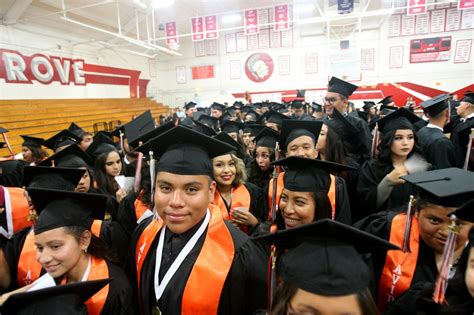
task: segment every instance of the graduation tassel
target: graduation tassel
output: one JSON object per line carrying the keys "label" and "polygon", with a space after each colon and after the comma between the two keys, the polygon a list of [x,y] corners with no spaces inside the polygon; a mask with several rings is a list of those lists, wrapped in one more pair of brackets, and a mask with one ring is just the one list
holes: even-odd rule
{"label": "graduation tassel", "polygon": [[470,159],[471,151],[473,146],[474,136],[474,128],[471,128],[471,132],[469,138],[469,142],[467,146],[466,156],[465,159],[463,168],[466,170],[468,170],[469,163]]}
{"label": "graduation tassel", "polygon": [[449,272],[451,268],[454,255],[456,240],[461,227],[456,223],[456,217],[454,214],[450,216],[451,222],[449,228],[448,237],[444,248],[441,265],[437,279],[435,285],[433,297],[433,301],[438,304],[447,304],[445,294],[448,284],[449,276]]}
{"label": "graduation tassel", "polygon": [[149,167],[151,183],[151,200],[154,200],[154,194],[155,176],[155,164],[154,155],[153,151],[149,151],[150,162]]}
{"label": "graduation tassel", "polygon": [[[277,204],[276,200],[277,194],[277,184],[280,168],[279,170],[279,166],[275,165],[273,173],[272,194],[271,216],[271,218],[272,225],[275,224],[276,220]],[[279,147],[278,142],[276,142],[275,147],[275,160],[279,160]]]}
{"label": "graduation tassel", "polygon": [[135,173],[135,178],[133,188],[135,190],[133,191],[138,193],[140,189],[141,177],[141,171],[143,159],[143,153],[139,152],[137,156],[137,161]]}
{"label": "graduation tassel", "polygon": [[120,147],[121,153],[125,155],[124,144],[123,137],[124,135],[121,129],[119,132],[120,143]]}
{"label": "graduation tassel", "polygon": [[414,205],[416,200],[415,199],[413,195],[410,195],[409,201],[406,214],[407,217],[406,221],[404,237],[403,243],[402,250],[405,253],[409,251],[409,244],[410,236],[412,221],[412,214]]}
{"label": "graduation tassel", "polygon": [[374,134],[371,149],[371,157],[374,158],[377,152],[377,148],[379,140],[380,134],[378,130],[378,123],[376,123],[374,130]]}

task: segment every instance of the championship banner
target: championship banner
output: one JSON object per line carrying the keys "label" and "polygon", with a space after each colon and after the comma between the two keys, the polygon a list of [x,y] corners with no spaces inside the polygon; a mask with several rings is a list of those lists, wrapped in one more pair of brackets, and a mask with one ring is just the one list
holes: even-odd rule
{"label": "championship banner", "polygon": [[194,17],[196,18],[192,18],[191,22],[192,28],[192,41],[199,41],[204,40],[204,28],[203,17]]}
{"label": "championship banner", "polygon": [[205,19],[205,38],[208,39],[217,39],[218,37],[218,29],[217,16],[215,15],[211,15],[213,16],[206,16]]}
{"label": "championship banner", "polygon": [[278,31],[287,30],[289,29],[289,9],[288,5],[278,5],[274,7],[274,31]]}
{"label": "championship banner", "polygon": [[245,35],[249,35],[256,34],[259,32],[258,19],[258,10],[256,9],[253,9],[249,10],[245,10],[244,15]]}
{"label": "championship banner", "polygon": [[165,24],[165,31],[166,39],[166,43],[168,46],[174,43],[178,44],[179,43],[177,35],[177,29],[176,22],[169,22]]}
{"label": "championship banner", "polygon": [[461,10],[467,9],[474,8],[474,0],[459,0],[458,3],[458,9]]}
{"label": "championship banner", "polygon": [[427,0],[409,0],[408,3],[408,15],[414,15],[423,14],[427,13]]}
{"label": "championship banner", "polygon": [[340,14],[348,14],[353,12],[354,6],[354,0],[337,0],[338,12]]}

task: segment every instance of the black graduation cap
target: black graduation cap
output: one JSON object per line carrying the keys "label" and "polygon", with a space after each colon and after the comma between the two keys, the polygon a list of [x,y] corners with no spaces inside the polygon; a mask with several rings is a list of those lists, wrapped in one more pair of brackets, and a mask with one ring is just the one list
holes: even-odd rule
{"label": "black graduation cap", "polygon": [[253,105],[255,109],[260,109],[262,107],[262,103],[260,102],[256,102],[258,103],[254,103]]}
{"label": "black graduation cap", "polygon": [[377,103],[377,104],[381,104],[386,106],[390,106],[389,104],[393,103],[394,101],[392,99],[392,95],[391,95],[384,97],[384,98]]}
{"label": "black graduation cap", "polygon": [[[247,114],[245,115],[246,121],[251,122],[249,121],[256,122],[260,117],[260,115],[252,109],[245,113]],[[247,120],[247,116],[251,116],[251,119],[249,120]]]}
{"label": "black graduation cap", "polygon": [[64,178],[73,184],[74,187],[76,187],[80,181],[85,172],[85,169],[63,168],[57,167],[35,166],[26,166],[24,169],[22,182],[21,186],[27,187],[31,185],[30,184],[37,176],[46,175],[54,177],[54,175],[58,175]]}
{"label": "black graduation cap", "polygon": [[68,167],[74,168],[78,167],[89,166],[93,166],[93,162],[92,158],[77,145],[71,145],[66,148],[58,152],[44,160],[39,163],[39,166],[47,166]]}
{"label": "black graduation cap", "polygon": [[189,110],[191,108],[196,107],[197,104],[195,102],[191,101],[184,105],[185,110]]}
{"label": "black graduation cap", "polygon": [[255,137],[265,126],[259,124],[251,123],[244,123],[243,132],[244,134],[249,133],[251,134],[251,136]]}
{"label": "black graduation cap", "polygon": [[297,89],[297,96],[295,97],[300,98],[304,98],[305,96],[305,94],[306,90],[303,90]]}
{"label": "black graduation cap", "polygon": [[283,120],[287,120],[288,118],[288,117],[276,111],[272,110],[271,110],[267,112],[266,119],[267,122],[274,123],[280,126],[282,125]]}
{"label": "black graduation cap", "polygon": [[304,103],[302,101],[298,100],[294,100],[293,102],[292,100],[291,106],[292,108],[299,109],[304,107]]}
{"label": "black graduation cap", "polygon": [[67,130],[81,138],[82,138],[85,132],[83,129],[73,122],[69,125],[69,126]]}
{"label": "black graduation cap", "polygon": [[27,190],[38,216],[34,229],[34,233],[37,234],[57,228],[68,226],[78,226],[90,229],[94,219],[103,220],[108,199],[106,195],[100,194],[72,192],[54,189],[32,188],[28,188]]}
{"label": "black graduation cap", "polygon": [[104,153],[107,153],[116,150],[116,146],[114,141],[109,137],[102,133],[95,135],[94,140],[90,146],[86,149],[86,153],[90,155],[94,160],[100,155]]}
{"label": "black graduation cap", "polygon": [[332,162],[295,156],[284,158],[272,163],[274,165],[285,166],[284,187],[292,191],[307,192],[324,191],[328,192],[330,183],[329,173],[335,174],[341,171],[351,170],[355,170],[355,168],[350,166]]}
{"label": "black graduation cap", "polygon": [[245,158],[245,154],[242,145],[237,142],[225,132],[221,132],[213,137],[215,139],[219,140],[228,144],[234,147],[236,156],[243,160]]}
{"label": "black graduation cap", "polygon": [[463,102],[467,102],[471,104],[474,104],[474,92],[471,91],[467,91],[464,95],[464,96],[461,101]]}
{"label": "black graduation cap", "polygon": [[238,133],[239,131],[243,126],[243,124],[239,122],[227,120],[228,121],[223,122],[221,126],[222,131],[228,133]]}
{"label": "black graduation cap", "polygon": [[100,133],[104,133],[106,135],[111,138],[115,137],[120,138],[120,133],[121,131],[123,135],[124,133],[123,137],[125,137],[124,130],[124,126],[123,124],[121,125],[117,125],[115,129],[111,132],[103,131],[99,131],[95,136]]}
{"label": "black graduation cap", "polygon": [[447,100],[451,97],[447,94],[442,94],[435,97],[420,103],[420,106],[423,107],[424,111],[431,117],[435,117],[436,116],[449,107]]}
{"label": "black graduation cap", "polygon": [[450,215],[454,214],[457,218],[458,219],[474,223],[474,196],[471,200],[464,204],[455,211],[450,214],[448,215]]}
{"label": "black graduation cap", "polygon": [[375,102],[371,101],[365,101],[363,102],[364,104],[362,108],[366,111],[367,111],[371,110],[369,109],[375,106],[376,105]]}
{"label": "black graduation cap", "polygon": [[312,108],[314,112],[323,112],[323,108],[322,105],[319,104],[315,102],[312,102],[311,104],[311,108]]}
{"label": "black graduation cap", "polygon": [[57,148],[65,146],[74,144],[78,144],[82,141],[82,137],[80,137],[70,131],[65,129],[59,132],[53,136],[48,139],[44,141],[43,145],[48,148],[54,151],[56,151]]}
{"label": "black graduation cap", "polygon": [[286,148],[290,142],[302,136],[308,136],[313,139],[316,145],[322,125],[322,121],[298,120],[294,120],[286,119],[283,120],[281,133],[278,140],[279,144]]}
{"label": "black graduation cap", "polygon": [[236,109],[240,109],[244,106],[243,102],[239,101],[235,101],[233,104],[233,107]]}
{"label": "black graduation cap", "polygon": [[5,142],[0,142],[0,148],[4,148],[6,144]]}
{"label": "black graduation cap", "polygon": [[267,127],[263,127],[260,131],[255,137],[253,141],[256,143],[256,147],[265,147],[274,149],[279,136],[279,133],[272,129]]}
{"label": "black graduation cap", "polygon": [[227,111],[225,111],[219,119],[219,120],[221,123],[227,121],[231,120],[232,119],[232,115],[231,112]]}
{"label": "black graduation cap", "polygon": [[197,120],[196,121],[201,123],[205,125],[214,129],[218,128],[217,127],[218,119],[214,117],[205,114],[201,114]]}
{"label": "black graduation cap", "polygon": [[223,112],[225,108],[225,105],[215,102],[209,107],[212,109],[219,110]]}
{"label": "black graduation cap", "polygon": [[192,129],[210,137],[216,135],[216,131],[212,128],[198,121],[195,121],[193,126],[189,127]]}
{"label": "black graduation cap", "polygon": [[448,207],[458,207],[470,200],[472,198],[474,191],[474,173],[458,168],[448,168],[444,169],[440,169],[403,176],[401,178],[410,183],[414,184],[419,190],[420,198],[425,201],[431,202],[437,205]]}
{"label": "black graduation cap", "polygon": [[328,92],[333,92],[338,93],[342,95],[347,98],[349,98],[349,96],[359,87],[346,81],[340,79],[336,77],[332,77],[329,82],[328,85]]}
{"label": "black graduation cap", "polygon": [[32,291],[28,291],[14,294],[9,297],[1,307],[1,313],[7,315],[21,315],[44,314],[60,315],[65,314],[87,314],[87,308],[84,303],[105,286],[111,282],[111,279],[102,279],[90,281],[68,283],[63,285],[59,285]]}
{"label": "black graduation cap", "polygon": [[210,159],[222,155],[226,154],[234,150],[234,147],[224,142],[212,138],[194,130],[179,125],[167,131],[136,149],[138,151],[146,154],[150,151],[154,152],[155,156],[161,156],[156,166],[157,172],[163,171],[182,175],[207,175],[212,177],[213,169]]}
{"label": "black graduation cap", "polygon": [[135,139],[134,140],[133,142],[130,142],[130,138],[128,138],[129,144],[133,147],[137,147],[140,141],[144,143],[149,140],[174,127],[176,125],[172,122],[168,122],[160,126],[149,131]]}
{"label": "black graduation cap", "polygon": [[138,145],[138,142],[142,136],[155,129],[154,121],[150,111],[146,111],[138,116],[134,119],[128,123],[124,125],[124,131],[128,141],[128,144],[134,147]]}
{"label": "black graduation cap", "polygon": [[44,140],[43,138],[33,137],[25,135],[20,135],[23,139],[24,140],[22,146],[31,147],[41,147],[41,145],[44,145]]}
{"label": "black graduation cap", "polygon": [[326,296],[342,296],[356,294],[364,290],[369,286],[370,276],[370,270],[359,254],[395,249],[399,248],[385,240],[350,226],[328,219],[323,219],[313,223],[257,237],[256,240],[265,243],[274,243],[279,248],[289,250],[280,257],[279,264],[277,269],[285,282],[293,286],[314,294]]}
{"label": "black graduation cap", "polygon": [[378,122],[378,130],[383,133],[394,131],[398,129],[408,129],[415,130],[413,125],[422,119],[412,113],[408,110],[404,108],[399,108],[399,109],[382,118]]}
{"label": "black graduation cap", "polygon": [[0,134],[6,133],[10,130],[5,129],[7,128],[0,127]]}

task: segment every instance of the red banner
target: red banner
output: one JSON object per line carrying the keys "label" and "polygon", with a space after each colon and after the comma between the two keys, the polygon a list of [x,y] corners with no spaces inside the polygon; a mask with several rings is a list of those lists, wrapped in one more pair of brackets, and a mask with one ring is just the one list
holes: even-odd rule
{"label": "red banner", "polygon": [[289,29],[289,10],[288,5],[278,5],[274,7],[274,31],[278,31],[287,30]]}
{"label": "red banner", "polygon": [[199,66],[193,67],[191,68],[192,72],[192,79],[194,80],[201,79],[205,79],[214,78],[214,66],[212,65],[208,65],[210,66]]}
{"label": "red banner", "polygon": [[425,0],[409,0],[408,5],[408,15],[412,15],[425,14],[427,11],[427,1]]}
{"label": "red banner", "polygon": [[207,16],[203,19],[205,19],[205,38],[208,39],[214,39],[218,38],[218,29],[217,16],[215,15],[211,15],[213,16]]}
{"label": "red banner", "polygon": [[179,43],[177,35],[177,31],[176,22],[169,22],[165,24],[165,26],[166,44],[169,45],[173,43]]}
{"label": "red banner", "polygon": [[203,17],[194,17],[196,18],[192,18],[191,25],[192,23],[192,41],[199,41],[204,40],[204,28]]}
{"label": "red banner", "polygon": [[250,9],[252,10],[247,10],[244,12],[245,34],[248,35],[256,34],[259,32],[258,19],[258,13],[257,9]]}
{"label": "red banner", "polygon": [[411,40],[410,47],[410,63],[434,62],[437,61],[448,61],[450,58],[451,40],[451,36],[447,36],[443,37],[439,37],[420,39]]}
{"label": "red banner", "polygon": [[460,10],[474,8],[474,0],[459,0],[458,5],[458,9]]}

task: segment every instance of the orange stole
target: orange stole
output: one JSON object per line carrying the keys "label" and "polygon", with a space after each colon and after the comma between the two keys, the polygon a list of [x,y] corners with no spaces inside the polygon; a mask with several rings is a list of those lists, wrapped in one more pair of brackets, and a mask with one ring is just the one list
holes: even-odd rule
{"label": "orange stole", "polygon": [[34,234],[32,228],[26,237],[19,257],[17,271],[17,282],[19,287],[22,287],[26,285],[30,284],[36,280],[40,277],[42,268],[41,264],[37,262],[36,257],[36,248],[34,242]]}
{"label": "orange stole", "polygon": [[[231,204],[229,208],[231,209],[238,207],[244,207],[250,209],[251,202],[251,198],[250,194],[245,185],[242,184],[232,189],[232,199]],[[231,219],[231,214],[227,209],[225,202],[218,191],[217,192],[217,188],[215,192],[213,204],[217,206],[220,210],[224,219],[227,220]]]}
{"label": "orange stole", "polygon": [[[109,291],[109,284],[105,286],[88,300],[85,303],[88,309],[88,315],[99,315],[104,307]],[[87,279],[88,281],[104,279],[109,278],[109,270],[106,262],[104,259],[98,258],[91,256],[91,266],[89,275]]]}
{"label": "orange stole", "polygon": [[[211,216],[204,243],[187,281],[182,300],[182,314],[217,314],[220,297],[223,286],[233,261],[234,253],[234,247],[232,238],[223,220],[220,209],[216,205],[209,204]],[[142,264],[154,239],[163,225],[162,219],[158,221],[154,220],[145,229],[137,242],[136,253],[137,275],[140,293],[140,283]]]}
{"label": "orange stole", "polygon": [[[278,207],[280,200],[281,195],[283,191],[284,185],[284,173],[283,171],[278,174],[277,182],[276,201],[277,208]],[[274,179],[272,177],[269,182],[268,191],[268,204],[269,210],[268,217],[270,221],[272,217],[272,211],[273,189],[273,183]]]}
{"label": "orange stole", "polygon": [[91,227],[91,233],[95,236],[99,238],[100,238],[100,235],[102,223],[104,221],[100,220],[94,220]]}
{"label": "orange stole", "polygon": [[332,220],[335,220],[336,214],[336,179],[334,175],[330,175],[330,185],[328,193],[328,197],[331,204],[332,214]]}
{"label": "orange stole", "polygon": [[134,202],[134,206],[135,210],[136,220],[140,219],[145,212],[148,208],[141,200],[137,198]]}
{"label": "orange stole", "polygon": [[[5,198],[5,211],[7,211],[7,219],[8,233],[12,235],[17,232],[23,229],[32,225],[32,222],[28,220],[29,212],[29,207],[28,202],[25,196],[25,190],[21,188],[13,187],[3,187],[5,195],[8,194],[11,202],[7,203],[7,198]],[[9,214],[11,217],[11,223],[10,225],[9,218]]]}
{"label": "orange stole", "polygon": [[[405,253],[403,251],[391,250],[387,252],[386,260],[379,284],[378,299],[378,307],[380,311],[384,310],[389,303],[393,302],[396,298],[409,289],[415,272],[419,249],[419,231],[417,219],[413,216],[410,234],[409,247],[410,251]],[[405,213],[400,213],[393,218],[390,233],[390,243],[397,245],[401,248],[403,245],[405,227],[407,218]]]}

